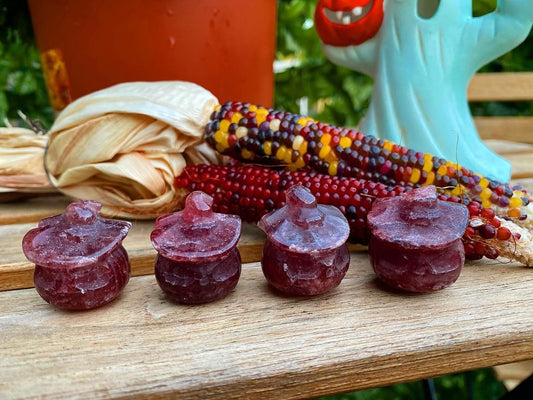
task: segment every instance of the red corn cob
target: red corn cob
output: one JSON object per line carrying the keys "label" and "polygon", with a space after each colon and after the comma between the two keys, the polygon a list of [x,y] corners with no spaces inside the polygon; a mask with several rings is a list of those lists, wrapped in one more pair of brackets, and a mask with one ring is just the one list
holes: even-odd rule
{"label": "red corn cob", "polygon": [[[334,176],[344,176],[384,183],[389,186],[402,186],[417,187],[423,185],[433,185],[443,188],[444,192],[452,196],[459,196],[465,201],[475,201],[487,208],[493,208],[503,217],[523,221],[531,211],[528,207],[531,196],[517,188],[484,177],[452,162],[387,141],[363,134],[355,130],[333,126],[303,116],[239,102],[228,102],[216,109],[211,116],[211,121],[205,126],[205,137],[207,142],[220,152],[243,162],[285,166],[292,170],[312,170]],[[533,230],[533,221],[519,223]]]}
{"label": "red corn cob", "polygon": [[[256,222],[266,213],[283,205],[285,198],[284,191],[293,185],[300,184],[309,188],[319,203],[334,205],[342,211],[348,220],[351,232],[350,241],[366,244],[370,237],[366,216],[376,198],[396,196],[412,188],[404,186],[392,186],[367,180],[326,175],[314,172],[300,171],[279,171],[264,167],[249,165],[218,166],[214,165],[186,166],[182,175],[176,178],[176,187],[189,191],[202,190],[214,197],[214,211],[240,215],[245,221]],[[470,223],[463,238],[467,257],[476,259],[485,256],[492,259],[501,256],[529,265],[533,265],[533,239],[529,232],[508,221],[502,221],[492,210],[483,208],[479,202],[471,201],[467,205],[470,213]],[[461,198],[444,193],[439,193],[440,200],[459,202]]]}

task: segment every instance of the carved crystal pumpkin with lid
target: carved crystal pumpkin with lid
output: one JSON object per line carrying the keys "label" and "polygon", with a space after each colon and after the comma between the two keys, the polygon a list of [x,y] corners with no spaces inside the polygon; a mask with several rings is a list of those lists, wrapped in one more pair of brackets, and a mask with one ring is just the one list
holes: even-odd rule
{"label": "carved crystal pumpkin with lid", "polygon": [[23,238],[22,245],[26,257],[35,264],[34,282],[36,289],[44,300],[61,309],[74,310],[92,309],[104,305],[117,297],[128,282],[130,274],[130,265],[127,253],[122,244],[131,227],[129,222],[102,218],[99,213],[102,204],[91,200],[78,200],[68,205],[65,213],[41,220],[36,228],[29,231]]}

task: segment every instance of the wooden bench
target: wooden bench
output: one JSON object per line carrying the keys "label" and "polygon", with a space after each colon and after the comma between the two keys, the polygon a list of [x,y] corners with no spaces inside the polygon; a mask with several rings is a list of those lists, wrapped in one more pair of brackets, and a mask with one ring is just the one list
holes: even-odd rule
{"label": "wooden bench", "polygon": [[[468,91],[468,98],[470,102],[479,102],[500,101],[504,102],[515,101],[533,101],[533,72],[514,72],[512,73],[479,73],[474,76],[470,84]],[[533,116],[479,116],[474,118],[475,123],[479,133],[483,139],[498,139],[533,144]]]}

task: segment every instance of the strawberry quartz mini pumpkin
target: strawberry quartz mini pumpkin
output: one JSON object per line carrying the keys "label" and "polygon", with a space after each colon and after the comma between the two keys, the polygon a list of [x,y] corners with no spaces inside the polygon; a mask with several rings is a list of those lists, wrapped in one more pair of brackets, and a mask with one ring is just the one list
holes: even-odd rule
{"label": "strawberry quartz mini pumpkin", "polygon": [[202,191],[194,191],[187,196],[183,210],[159,217],[151,234],[151,241],[158,254],[155,266],[155,276],[160,287],[169,297],[180,303],[187,304],[199,304],[211,302],[227,296],[237,285],[241,271],[241,256],[236,246],[241,234],[242,223],[240,218],[234,215],[226,215],[213,212],[213,198]]}
{"label": "strawberry quartz mini pumpkin", "polygon": [[71,310],[86,310],[99,307],[110,302],[120,294],[130,278],[130,262],[122,242],[132,226],[131,222],[107,219],[100,216],[101,203],[91,200],[78,200],[68,205],[64,214],[49,217],[40,221],[37,228],[31,230],[23,237],[22,248],[27,258],[35,264],[34,282],[36,290],[45,301],[60,309]]}
{"label": "strawberry quartz mini pumpkin", "polygon": [[430,292],[442,289],[451,285],[458,279],[465,260],[465,251],[461,239],[467,226],[469,213],[467,207],[461,204],[438,200],[434,186],[425,186],[396,197],[377,199],[368,215],[368,222],[372,235],[369,246],[370,259],[377,277],[389,286],[411,292]]}

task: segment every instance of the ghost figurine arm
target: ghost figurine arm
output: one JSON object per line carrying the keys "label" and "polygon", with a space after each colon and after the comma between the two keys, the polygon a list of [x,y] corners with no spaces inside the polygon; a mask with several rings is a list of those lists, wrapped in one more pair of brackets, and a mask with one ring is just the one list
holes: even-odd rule
{"label": "ghost figurine arm", "polygon": [[529,0],[498,0],[498,2],[496,10],[481,17],[471,18],[464,28],[464,40],[460,42],[463,47],[464,54],[468,54],[466,67],[470,67],[472,73],[484,65],[496,58],[504,54],[520,44],[527,36],[533,24],[533,1]]}
{"label": "ghost figurine arm", "polygon": [[375,78],[376,54],[376,48],[378,44],[376,37],[375,37],[359,45],[355,45],[344,47],[340,47],[324,44],[323,45],[323,50],[326,56],[334,63],[348,68],[354,70],[356,70]]}

